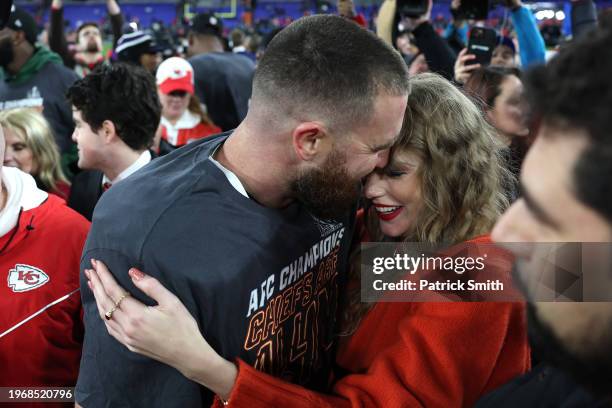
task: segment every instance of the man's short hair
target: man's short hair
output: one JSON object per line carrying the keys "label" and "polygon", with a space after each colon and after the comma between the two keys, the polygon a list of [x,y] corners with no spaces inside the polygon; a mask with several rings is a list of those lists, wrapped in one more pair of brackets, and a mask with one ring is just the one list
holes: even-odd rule
{"label": "man's short hair", "polygon": [[99,130],[105,120],[113,122],[119,137],[131,148],[135,150],[141,150],[151,145],[160,120],[161,109],[154,78],[142,68],[121,63],[110,65],[102,65],[83,78],[77,81],[69,88],[67,96],[75,109],[81,111],[83,120],[95,131]]}
{"label": "man's short hair", "polygon": [[76,31],[76,34],[77,42],[80,36],[80,32],[84,29],[88,27],[94,27],[98,29],[100,32],[100,28],[99,26],[96,22],[90,21],[82,24],[78,27]]}
{"label": "man's short hair", "polygon": [[612,143],[612,115],[609,110],[612,105],[612,89],[610,75],[612,71],[612,31],[597,30],[580,38],[561,50],[547,65],[538,67],[528,72],[524,79],[527,94],[535,120],[560,129],[574,129],[586,131],[589,139],[589,145],[579,158],[573,170],[574,184],[577,198],[612,222]]}
{"label": "man's short hair", "polygon": [[396,96],[407,95],[409,90],[407,67],[400,54],[373,33],[342,17],[330,15],[318,15],[299,19],[279,32],[269,44],[255,72],[253,84],[253,102],[276,107],[285,112],[317,115],[332,128],[349,128],[367,121],[372,115],[376,96],[382,93]]}

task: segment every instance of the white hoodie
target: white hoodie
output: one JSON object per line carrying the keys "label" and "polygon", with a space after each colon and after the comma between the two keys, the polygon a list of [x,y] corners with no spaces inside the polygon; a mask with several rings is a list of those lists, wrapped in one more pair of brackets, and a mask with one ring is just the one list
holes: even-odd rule
{"label": "white hoodie", "polygon": [[17,224],[20,210],[26,211],[31,209],[37,207],[47,199],[48,193],[39,189],[36,185],[34,178],[30,175],[14,167],[2,167],[0,171],[2,184],[8,194],[5,206],[0,211],[0,238],[11,231]]}

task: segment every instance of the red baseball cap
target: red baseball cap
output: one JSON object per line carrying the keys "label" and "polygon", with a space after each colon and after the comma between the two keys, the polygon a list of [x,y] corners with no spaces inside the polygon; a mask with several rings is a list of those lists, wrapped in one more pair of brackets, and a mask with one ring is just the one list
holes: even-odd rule
{"label": "red baseball cap", "polygon": [[168,94],[174,91],[184,91],[192,95],[194,94],[194,89],[193,68],[187,60],[177,57],[171,57],[162,62],[157,69],[156,78],[156,82],[159,89],[163,94]]}

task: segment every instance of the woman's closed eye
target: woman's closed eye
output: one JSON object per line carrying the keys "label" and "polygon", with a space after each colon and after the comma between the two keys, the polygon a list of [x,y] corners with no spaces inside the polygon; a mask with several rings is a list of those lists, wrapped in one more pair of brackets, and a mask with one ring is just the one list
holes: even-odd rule
{"label": "woman's closed eye", "polygon": [[391,178],[398,178],[408,173],[406,172],[408,171],[396,169],[389,169],[385,171],[385,175]]}

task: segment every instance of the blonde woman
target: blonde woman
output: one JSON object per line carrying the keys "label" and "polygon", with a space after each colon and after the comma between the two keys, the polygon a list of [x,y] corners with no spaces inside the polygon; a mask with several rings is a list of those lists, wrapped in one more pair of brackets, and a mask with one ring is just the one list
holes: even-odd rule
{"label": "blonde woman", "polygon": [[6,142],[6,148],[4,156],[4,166],[15,167],[33,176],[40,189],[67,199],[70,192],[70,183],[62,171],[60,155],[49,124],[40,112],[32,109],[25,108],[21,109],[8,110],[0,112],[0,124],[4,131]]}
{"label": "blonde woman", "polygon": [[[153,278],[136,269],[129,272],[135,285],[159,303],[157,307],[147,307],[131,297],[125,298],[110,320],[105,320],[109,333],[131,350],[173,366],[189,378],[209,388],[232,406],[253,408],[274,406],[285,407],[455,407],[472,406],[479,397],[528,369],[529,360],[523,304],[517,303],[445,302],[395,302],[361,303],[358,268],[349,273],[348,301],[341,306],[340,340],[335,361],[342,371],[330,385],[329,394],[312,391],[256,370],[238,358],[237,365],[220,357],[204,339],[196,322],[176,297]],[[361,241],[423,242],[433,244],[454,244],[447,252],[479,257],[479,244],[490,243],[489,232],[508,204],[502,189],[510,174],[503,166],[501,155],[504,148],[475,105],[449,82],[434,73],[414,76],[403,128],[399,139],[393,147],[387,167],[376,171],[368,177],[364,190],[369,206],[366,212],[372,222],[359,236]],[[101,262],[93,262],[96,269],[86,271],[102,317],[124,292]],[[498,269],[509,273],[510,260]],[[299,348],[285,353],[295,353],[297,362],[301,353]],[[266,331],[273,319],[261,325]],[[282,367],[273,373],[282,376]],[[305,341],[300,347],[309,347]]]}

